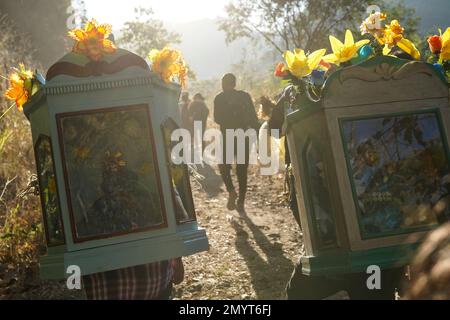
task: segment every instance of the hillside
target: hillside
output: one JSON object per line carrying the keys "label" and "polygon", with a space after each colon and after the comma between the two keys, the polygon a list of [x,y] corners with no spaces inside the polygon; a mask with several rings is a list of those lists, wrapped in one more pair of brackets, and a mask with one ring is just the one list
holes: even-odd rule
{"label": "hillside", "polygon": [[225,33],[218,30],[216,20],[212,19],[206,19],[192,22],[168,25],[168,28],[180,34],[182,39],[182,43],[179,47],[182,51],[186,59],[197,75],[198,79],[207,79],[219,76],[226,72],[229,72],[231,65],[240,61],[246,41],[237,41],[228,46],[225,42]]}
{"label": "hillside", "polygon": [[[202,80],[219,77],[224,73],[230,71],[233,65],[241,61],[243,54],[243,49],[250,41],[244,40],[237,41],[228,46],[225,44],[225,33],[218,30],[217,20],[212,18],[210,19],[178,24],[167,24],[168,28],[181,34],[182,40],[180,47],[191,66],[197,74],[198,79]],[[424,35],[437,31],[437,26],[445,27],[450,25],[449,17],[450,15],[450,0],[406,0],[405,2],[416,9],[416,13],[421,17],[420,31]]]}

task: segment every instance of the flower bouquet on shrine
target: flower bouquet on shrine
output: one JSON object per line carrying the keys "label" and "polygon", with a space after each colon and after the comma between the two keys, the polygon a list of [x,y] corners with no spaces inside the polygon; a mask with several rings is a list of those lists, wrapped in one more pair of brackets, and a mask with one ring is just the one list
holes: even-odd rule
{"label": "flower bouquet on shrine", "polygon": [[283,55],[284,61],[277,64],[274,75],[283,80],[283,84],[295,89],[297,93],[303,93],[312,101],[320,100],[324,83],[332,74],[340,69],[362,63],[376,57],[386,56],[431,63],[436,70],[441,76],[449,81],[450,77],[450,27],[443,32],[439,28],[439,34],[428,37],[427,41],[429,48],[424,49],[423,56],[412,41],[404,37],[404,29],[398,20],[393,20],[388,23],[386,14],[378,12],[370,14],[361,24],[360,29],[362,38],[356,42],[352,31],[346,30],[343,42],[331,34],[329,38],[332,53],[326,54],[326,49],[321,49],[308,53],[302,49],[296,49],[292,51],[286,51]]}

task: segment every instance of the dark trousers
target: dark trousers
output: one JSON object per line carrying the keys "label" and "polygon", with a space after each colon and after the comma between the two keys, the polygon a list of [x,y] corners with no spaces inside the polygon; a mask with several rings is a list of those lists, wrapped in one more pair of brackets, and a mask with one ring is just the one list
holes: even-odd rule
{"label": "dark trousers", "polygon": [[[237,138],[234,139],[234,147],[231,151],[227,149],[226,144],[226,136],[227,135],[223,134],[223,164],[219,164],[219,170],[224,183],[228,192],[230,193],[234,193],[235,189],[233,184],[231,175],[232,165],[226,162],[226,158],[227,152],[232,152],[234,159],[237,159],[237,153],[238,149],[237,144]],[[238,181],[239,187],[239,201],[243,203],[245,200],[247,189],[248,172],[250,147],[249,139],[245,139],[245,164],[236,164],[236,173]]]}

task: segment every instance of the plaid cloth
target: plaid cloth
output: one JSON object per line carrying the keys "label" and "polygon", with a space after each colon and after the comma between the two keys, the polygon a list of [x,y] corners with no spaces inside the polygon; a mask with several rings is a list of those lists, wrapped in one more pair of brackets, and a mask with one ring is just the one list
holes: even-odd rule
{"label": "plaid cloth", "polygon": [[171,293],[173,273],[173,260],[168,260],[149,264],[89,275],[83,277],[83,283],[88,300],[161,300],[168,299]]}

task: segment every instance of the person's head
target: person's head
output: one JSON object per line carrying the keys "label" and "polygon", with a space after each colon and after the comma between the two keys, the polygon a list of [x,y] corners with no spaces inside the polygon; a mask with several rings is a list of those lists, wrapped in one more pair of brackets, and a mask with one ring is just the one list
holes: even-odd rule
{"label": "person's head", "polygon": [[431,232],[419,249],[412,263],[410,271],[411,281],[407,288],[405,299],[410,300],[446,300],[450,299],[450,223],[447,223],[436,230]]}
{"label": "person's head", "polygon": [[223,91],[228,91],[232,90],[236,88],[236,81],[237,83],[236,77],[234,74],[230,73],[226,74],[225,74],[222,79],[222,87]]}
{"label": "person's head", "polygon": [[204,102],[205,98],[203,97],[201,93],[196,93],[193,98],[194,101],[197,101]]}
{"label": "person's head", "polygon": [[266,96],[262,96],[259,100],[261,108],[260,111],[260,118],[264,119],[270,117],[272,113],[272,110],[275,106],[271,99]]}
{"label": "person's head", "polygon": [[189,93],[187,92],[183,92],[181,97],[181,101],[186,102],[190,101],[189,100]]}

